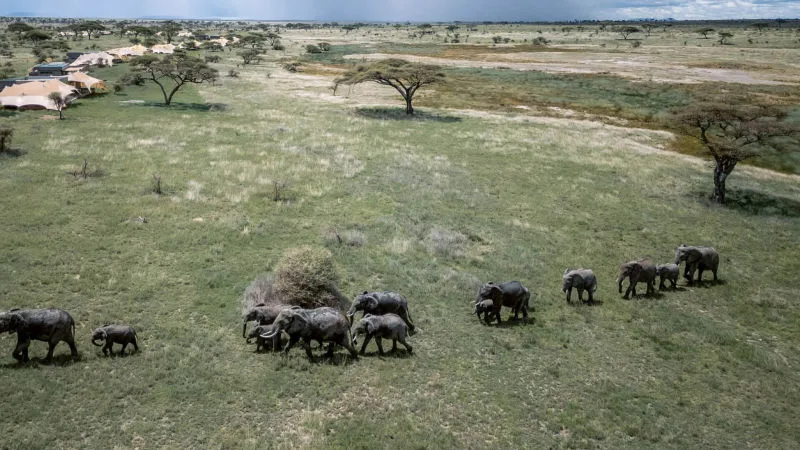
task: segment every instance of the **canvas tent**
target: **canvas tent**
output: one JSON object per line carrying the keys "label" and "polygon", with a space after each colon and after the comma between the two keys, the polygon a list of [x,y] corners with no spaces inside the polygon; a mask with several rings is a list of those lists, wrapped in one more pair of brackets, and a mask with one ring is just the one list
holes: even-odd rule
{"label": "canvas tent", "polygon": [[68,83],[72,86],[78,89],[85,89],[89,90],[96,89],[105,89],[106,87],[103,80],[98,79],[90,76],[85,73],[81,72],[75,72],[70,74],[67,78]]}
{"label": "canvas tent", "polygon": [[33,81],[16,84],[7,87],[0,91],[0,103],[4,107],[23,109],[43,109],[58,110],[53,101],[48,98],[48,95],[53,92],[60,92],[62,96],[66,98],[70,101],[78,96],[78,91],[73,87],[57,80],[50,80],[46,81]]}
{"label": "canvas tent", "polygon": [[105,51],[106,53],[117,56],[121,59],[127,59],[132,57],[141,56],[148,52],[150,50],[145,47],[141,45],[135,45],[133,46],[113,49]]}
{"label": "canvas tent", "polygon": [[163,54],[173,54],[176,47],[175,45],[171,44],[157,44],[159,45],[154,45],[151,50],[152,50],[152,53]]}
{"label": "canvas tent", "polygon": [[89,53],[81,55],[67,67],[67,71],[73,71],[81,69],[88,66],[113,66],[113,56],[106,52],[96,52],[94,53]]}

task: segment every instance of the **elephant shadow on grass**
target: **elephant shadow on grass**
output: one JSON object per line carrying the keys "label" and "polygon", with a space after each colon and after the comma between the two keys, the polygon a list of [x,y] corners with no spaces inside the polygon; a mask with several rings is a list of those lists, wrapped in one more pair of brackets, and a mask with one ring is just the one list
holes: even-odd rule
{"label": "elephant shadow on grass", "polygon": [[402,348],[398,348],[397,350],[393,350],[389,349],[382,354],[380,354],[376,348],[373,352],[368,350],[362,356],[360,353],[360,357],[373,358],[373,357],[382,358],[403,359],[412,358],[414,355],[414,353],[409,353],[406,349]]}
{"label": "elephant shadow on grass", "polygon": [[715,206],[743,212],[748,214],[766,216],[780,216],[793,218],[800,217],[800,201],[790,198],[770,194],[748,189],[728,189],[726,196],[725,203],[721,205],[713,202],[709,197],[708,192],[692,192],[691,196],[708,206]]}
{"label": "elephant shadow on grass", "polygon": [[1,365],[0,367],[4,369],[12,369],[35,368],[42,366],[61,366],[59,367],[67,366],[81,362],[83,359],[81,354],[78,355],[77,360],[73,360],[70,354],[58,354],[53,356],[52,361],[46,361],[44,357],[31,357],[29,361],[25,363],[14,360]]}
{"label": "elephant shadow on grass", "polygon": [[463,121],[460,117],[437,114],[427,112],[417,109],[410,115],[406,113],[404,108],[376,107],[360,107],[355,110],[356,115],[366,118],[382,120],[423,121],[429,121],[447,123],[453,123]]}
{"label": "elephant shadow on grass", "polygon": [[501,322],[499,326],[495,320],[490,324],[487,325],[485,322],[481,322],[487,326],[492,326],[502,328],[512,328],[521,326],[534,325],[536,321],[535,317],[531,316],[527,318],[519,318],[515,319],[513,316],[505,319]]}

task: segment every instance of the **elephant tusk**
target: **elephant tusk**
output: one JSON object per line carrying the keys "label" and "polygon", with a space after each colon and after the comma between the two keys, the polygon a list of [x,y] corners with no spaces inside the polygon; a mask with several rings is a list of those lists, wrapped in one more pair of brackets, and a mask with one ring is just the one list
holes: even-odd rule
{"label": "elephant tusk", "polygon": [[98,343],[97,343],[95,339],[91,339],[93,340],[91,341],[93,345],[100,347],[102,345]]}
{"label": "elephant tusk", "polygon": [[280,332],[281,331],[270,331],[272,332],[260,334],[259,336],[262,338],[266,339],[270,339],[272,338]]}

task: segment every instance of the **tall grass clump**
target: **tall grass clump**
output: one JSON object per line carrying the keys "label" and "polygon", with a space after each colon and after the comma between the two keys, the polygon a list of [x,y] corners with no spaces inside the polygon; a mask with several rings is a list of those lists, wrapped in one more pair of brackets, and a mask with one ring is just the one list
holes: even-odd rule
{"label": "tall grass clump", "polygon": [[335,272],[331,252],[323,248],[305,245],[297,248],[292,248],[286,251],[277,265],[275,272],[275,280],[274,287],[275,293],[282,303],[300,306],[304,308],[313,308],[325,306],[341,308],[345,306],[346,299],[339,291],[337,285],[338,278]]}
{"label": "tall grass clump", "polygon": [[430,253],[451,258],[460,258],[465,256],[469,239],[467,236],[459,232],[439,227],[433,227],[429,233],[425,241],[425,245]]}

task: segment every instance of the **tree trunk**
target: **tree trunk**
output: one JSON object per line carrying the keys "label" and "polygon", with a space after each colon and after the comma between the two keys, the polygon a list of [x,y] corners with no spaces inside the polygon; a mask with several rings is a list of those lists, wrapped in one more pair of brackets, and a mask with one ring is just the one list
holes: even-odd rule
{"label": "tree trunk", "polygon": [[726,179],[734,169],[738,161],[738,160],[727,158],[717,158],[714,170],[714,190],[711,199],[716,202],[722,204],[725,202],[726,188]]}
{"label": "tree trunk", "polygon": [[406,103],[406,113],[407,115],[411,115],[415,112],[414,111],[412,104],[412,100],[411,96],[407,96],[405,97]]}

